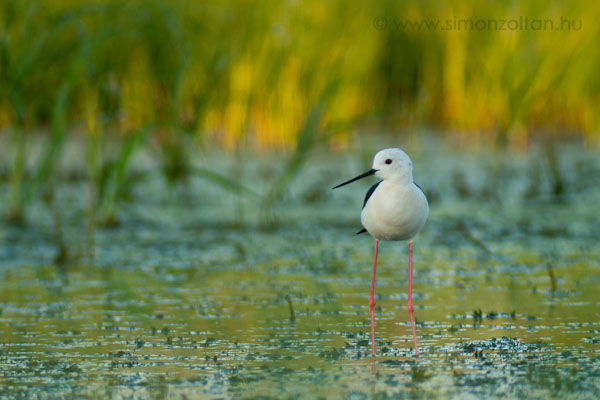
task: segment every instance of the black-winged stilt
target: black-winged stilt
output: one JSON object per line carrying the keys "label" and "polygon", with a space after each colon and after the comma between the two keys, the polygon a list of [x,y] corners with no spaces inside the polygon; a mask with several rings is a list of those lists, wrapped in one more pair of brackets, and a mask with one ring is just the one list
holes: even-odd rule
{"label": "black-winged stilt", "polygon": [[334,189],[371,175],[374,175],[382,179],[369,189],[364,200],[361,216],[361,221],[364,228],[356,234],[368,232],[375,238],[374,258],[370,297],[371,337],[371,343],[372,355],[375,355],[374,309],[375,305],[374,294],[377,260],[379,240],[394,241],[408,241],[409,257],[409,269],[408,308],[411,324],[415,353],[418,357],[418,346],[414,322],[412,298],[412,240],[424,225],[429,213],[428,201],[422,189],[414,183],[412,172],[412,161],[405,152],[397,148],[380,150],[374,157],[372,169],[352,179],[334,187]]}

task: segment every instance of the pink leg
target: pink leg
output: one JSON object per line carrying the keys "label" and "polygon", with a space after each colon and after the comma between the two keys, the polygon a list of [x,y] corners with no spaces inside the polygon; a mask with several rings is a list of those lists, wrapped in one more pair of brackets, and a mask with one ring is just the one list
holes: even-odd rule
{"label": "pink leg", "polygon": [[374,299],[374,290],[375,286],[376,270],[378,250],[378,239],[376,239],[375,242],[373,269],[371,288],[369,305],[370,305],[371,329],[371,340],[372,356],[375,357],[375,334],[374,313],[374,308],[376,303]]}
{"label": "pink leg", "polygon": [[412,302],[412,240],[409,244],[409,278],[408,301],[408,309],[411,322],[412,332],[415,351],[416,358],[418,356],[418,347],[415,326],[413,312],[414,308]]}

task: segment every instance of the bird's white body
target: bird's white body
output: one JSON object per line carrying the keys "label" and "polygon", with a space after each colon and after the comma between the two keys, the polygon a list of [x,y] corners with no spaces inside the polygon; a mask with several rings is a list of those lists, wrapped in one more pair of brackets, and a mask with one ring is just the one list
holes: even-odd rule
{"label": "bird's white body", "polygon": [[400,149],[396,148],[380,150],[374,157],[372,170],[375,176],[383,179],[368,196],[361,214],[361,222],[365,229],[376,239],[391,241],[410,240],[419,232],[424,225],[429,213],[429,208],[425,193],[413,182],[412,167],[412,162],[408,155]]}
{"label": "bird's white body", "polygon": [[427,200],[422,190],[411,181],[404,183],[391,180],[384,180],[377,187],[363,208],[361,215],[361,222],[365,229],[376,239],[391,241],[411,240],[423,227],[429,214],[429,208]]}

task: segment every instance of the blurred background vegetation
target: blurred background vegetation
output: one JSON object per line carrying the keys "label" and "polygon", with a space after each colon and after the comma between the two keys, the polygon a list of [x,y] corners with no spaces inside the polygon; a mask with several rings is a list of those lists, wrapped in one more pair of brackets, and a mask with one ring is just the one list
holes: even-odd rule
{"label": "blurred background vegetation", "polygon": [[[26,206],[34,197],[51,203],[66,142],[78,143],[85,160],[85,170],[77,172],[89,182],[90,213],[108,223],[115,222],[116,201],[138,176],[127,172],[133,156],[140,148],[150,151],[169,184],[184,184],[194,174],[236,193],[258,194],[236,181],[236,169],[243,169],[240,161],[229,175],[192,163],[193,152],[219,150],[241,160],[247,151],[288,153],[287,162],[262,198],[267,205],[279,198],[288,180],[300,169],[308,154],[315,148],[341,149],[376,132],[396,136],[428,129],[457,148],[467,150],[477,147],[524,150],[537,140],[572,139],[591,149],[600,146],[600,78],[599,27],[600,3],[589,0],[552,2],[538,1],[404,1],[382,0],[371,2],[336,0],[321,1],[73,0],[5,0],[0,3],[0,122],[1,170],[8,189],[6,215],[11,222],[23,222]],[[552,20],[554,29],[440,29],[446,20],[501,20],[522,18]],[[399,26],[407,21],[441,21],[438,29]]]}

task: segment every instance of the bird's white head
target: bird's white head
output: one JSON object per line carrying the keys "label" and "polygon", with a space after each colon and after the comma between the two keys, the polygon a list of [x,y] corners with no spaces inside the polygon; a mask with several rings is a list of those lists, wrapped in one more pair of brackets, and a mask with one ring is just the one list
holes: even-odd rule
{"label": "bird's white head", "polygon": [[376,170],[375,175],[380,178],[386,180],[398,180],[412,182],[412,162],[409,156],[405,152],[398,148],[390,148],[379,151],[375,156],[373,162],[373,169]]}
{"label": "bird's white head", "polygon": [[390,148],[379,151],[374,157],[372,169],[354,178],[336,186],[332,189],[335,189],[369,176],[374,175],[385,180],[390,180],[402,183],[413,183],[412,170],[412,162],[407,154],[398,148]]}

